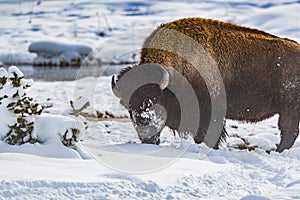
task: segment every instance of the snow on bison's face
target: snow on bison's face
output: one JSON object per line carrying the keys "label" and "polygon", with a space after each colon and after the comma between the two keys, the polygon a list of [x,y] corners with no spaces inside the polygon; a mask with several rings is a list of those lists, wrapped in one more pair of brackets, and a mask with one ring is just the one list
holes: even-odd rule
{"label": "snow on bison's face", "polygon": [[117,81],[113,75],[111,84],[112,90],[117,97],[120,98],[121,104],[128,110],[134,126],[142,143],[155,144],[159,144],[160,142],[159,135],[165,124],[167,117],[167,113],[161,104],[163,94],[163,90],[167,87],[169,79],[169,74],[163,67],[153,64],[145,64],[127,68],[120,72]]}

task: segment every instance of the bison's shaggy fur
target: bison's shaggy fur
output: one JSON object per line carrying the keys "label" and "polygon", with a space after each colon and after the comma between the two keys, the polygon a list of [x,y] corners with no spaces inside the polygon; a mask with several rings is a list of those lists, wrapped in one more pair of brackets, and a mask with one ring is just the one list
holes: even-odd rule
{"label": "bison's shaggy fur", "polygon": [[[206,134],[210,119],[210,96],[204,80],[191,63],[180,56],[173,53],[173,51],[167,51],[157,48],[150,48],[156,44],[173,49],[184,49],[191,54],[191,57],[197,59],[198,55],[185,42],[166,33],[164,29],[177,31],[191,38],[202,46],[209,54],[217,65],[222,77],[226,91],[227,105],[226,118],[250,122],[256,122],[261,121],[278,113],[279,115],[279,120],[278,124],[281,131],[281,141],[276,150],[280,152],[286,149],[292,147],[299,133],[300,109],[300,46],[297,42],[287,39],[278,37],[259,30],[247,28],[230,23],[226,23],[210,19],[196,18],[186,18],[162,25],[157,29],[146,39],[141,52],[140,61],[139,65],[146,63],[158,63],[163,65],[167,68],[174,68],[184,76],[189,81],[196,93],[199,103],[201,118],[199,125],[199,129],[194,139],[198,143],[202,142]],[[162,92],[161,104],[164,105],[168,113],[168,117],[166,125],[175,130],[178,129],[178,116],[180,112],[176,98],[167,89]]]}

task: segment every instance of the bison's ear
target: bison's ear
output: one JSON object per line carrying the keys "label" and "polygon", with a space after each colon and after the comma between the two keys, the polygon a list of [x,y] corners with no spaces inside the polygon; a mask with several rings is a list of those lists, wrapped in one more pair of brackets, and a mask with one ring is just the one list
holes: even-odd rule
{"label": "bison's ear", "polygon": [[[131,66],[124,68],[120,71],[118,75],[115,76],[115,74],[112,78],[111,83],[111,88],[115,96],[118,96],[116,97],[121,98],[121,94],[119,89],[117,85],[118,80],[122,78],[122,76],[134,67],[136,66],[131,67]],[[116,76],[116,80],[115,78]]]}

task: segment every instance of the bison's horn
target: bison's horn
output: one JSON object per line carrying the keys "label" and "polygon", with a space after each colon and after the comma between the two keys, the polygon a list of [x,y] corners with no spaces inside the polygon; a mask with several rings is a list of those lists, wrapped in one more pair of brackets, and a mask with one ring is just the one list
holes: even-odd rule
{"label": "bison's horn", "polygon": [[162,74],[162,79],[160,83],[160,88],[163,90],[168,86],[169,82],[169,73],[165,68],[160,66],[160,67]]}
{"label": "bison's horn", "polygon": [[118,89],[117,84],[116,86],[115,76],[114,75],[112,76],[111,87],[113,92],[115,96],[117,96],[119,99],[121,96]]}

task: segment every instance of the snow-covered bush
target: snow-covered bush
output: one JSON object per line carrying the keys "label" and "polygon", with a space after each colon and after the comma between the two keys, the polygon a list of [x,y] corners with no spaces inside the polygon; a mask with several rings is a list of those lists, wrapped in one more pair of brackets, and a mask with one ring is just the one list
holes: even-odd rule
{"label": "snow-covered bush", "polygon": [[[82,121],[84,125],[84,129],[87,129],[87,123],[85,119],[82,115],[82,111],[87,108],[90,104],[88,100],[89,99],[84,98],[80,96],[77,100],[73,101],[70,101],[70,105],[71,109],[67,109],[66,111],[66,115],[73,118],[73,119]],[[71,128],[67,130],[63,136],[61,142],[66,146],[74,146],[75,142],[78,142],[78,139],[81,131],[77,128]]]}
{"label": "snow-covered bush", "polygon": [[23,73],[16,67],[12,65],[7,72],[4,68],[0,68],[0,101],[1,111],[7,109],[8,112],[11,112],[9,116],[5,116],[3,112],[1,112],[2,118],[6,118],[9,122],[7,125],[9,128],[8,132],[6,132],[3,139],[10,144],[23,144],[27,142],[34,143],[37,141],[37,136],[32,134],[33,133],[34,125],[35,120],[33,116],[36,115],[40,115],[42,111],[42,107],[38,104],[33,102],[33,99],[27,96],[25,90],[32,85],[33,81],[24,79]]}
{"label": "snow-covered bush", "polygon": [[90,103],[82,98],[77,99],[75,102],[71,101],[70,104],[70,112],[63,113],[65,116],[46,113],[42,113],[43,109],[39,104],[34,102],[33,99],[26,94],[26,89],[30,87],[33,83],[33,80],[25,80],[22,72],[17,67],[13,66],[7,70],[3,68],[0,68],[0,139],[12,145],[21,145],[25,143],[59,143],[69,147],[73,147],[76,146],[76,142],[80,142],[80,135],[84,133],[87,125],[83,121],[82,116],[79,116],[83,109],[85,109]]}

